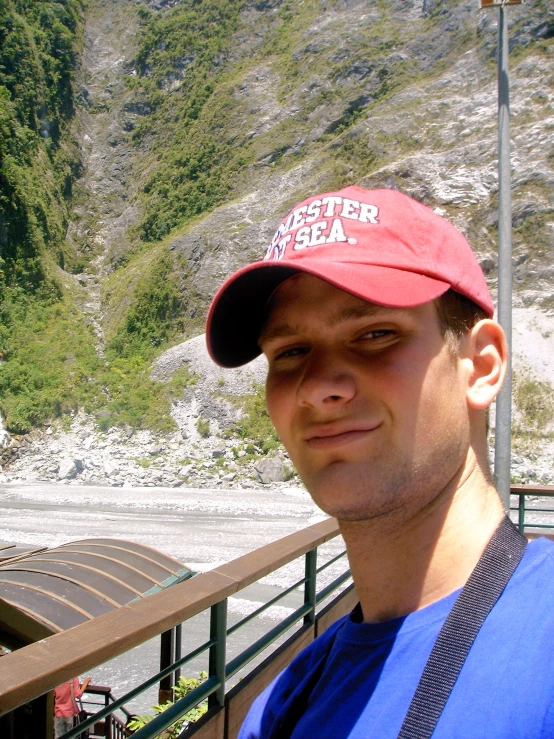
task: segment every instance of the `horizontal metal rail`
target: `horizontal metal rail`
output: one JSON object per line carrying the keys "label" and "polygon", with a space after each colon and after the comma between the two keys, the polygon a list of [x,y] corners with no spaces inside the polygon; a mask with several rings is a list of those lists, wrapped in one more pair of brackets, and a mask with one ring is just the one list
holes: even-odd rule
{"label": "horizontal metal rail", "polygon": [[316,569],[318,574],[322,572],[334,564],[339,560],[347,556],[346,550],[345,550],[334,557]]}
{"label": "horizontal metal rail", "polygon": [[307,582],[307,578],[302,578],[284,591],[242,619],[227,630],[228,637],[256,617],[260,615],[281,600]]}
{"label": "horizontal metal rail", "polygon": [[348,571],[337,578],[326,586],[321,592],[316,595],[316,603],[319,603],[327,597],[350,578],[350,572]]}

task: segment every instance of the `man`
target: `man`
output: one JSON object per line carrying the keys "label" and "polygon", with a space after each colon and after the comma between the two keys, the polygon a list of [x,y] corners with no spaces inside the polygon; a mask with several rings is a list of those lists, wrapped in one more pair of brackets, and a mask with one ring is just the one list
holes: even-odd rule
{"label": "man", "polygon": [[[240,270],[223,284],[210,309],[207,332],[210,354],[221,366],[238,367],[263,351],[268,360],[267,405],[273,423],[315,502],[340,523],[360,604],[350,616],[336,623],[297,657],[255,702],[241,732],[242,739],[407,737],[554,737],[554,672],[549,663],[554,653],[554,545],[539,539],[527,546],[506,520],[489,471],[486,435],[488,408],[501,387],[507,364],[507,343],[501,327],[492,319],[493,307],[484,276],[465,238],[448,222],[423,205],[395,191],[352,188],[309,198],[294,209],[280,226],[264,259]],[[457,641],[467,643],[461,657],[448,652]],[[505,532],[512,548],[497,547]],[[408,728],[415,722],[428,725],[426,730]]]}

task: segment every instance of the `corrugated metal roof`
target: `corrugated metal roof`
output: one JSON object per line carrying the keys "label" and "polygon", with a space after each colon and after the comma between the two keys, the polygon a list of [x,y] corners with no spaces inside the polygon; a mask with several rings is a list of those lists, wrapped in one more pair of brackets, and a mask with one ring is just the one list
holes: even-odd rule
{"label": "corrugated metal roof", "polygon": [[0,565],[0,642],[13,648],[42,638],[49,633],[63,631],[120,606],[144,597],[192,576],[193,572],[179,561],[145,545],[116,539],[100,538],[72,542],[53,549],[32,549],[10,545],[3,547],[0,542],[0,563],[4,554],[4,563]]}
{"label": "corrugated metal roof", "polygon": [[1,563],[7,560],[22,556],[27,556],[32,553],[45,550],[45,547],[35,548],[37,547],[30,547],[25,545],[15,544],[11,542],[0,541],[0,563]]}

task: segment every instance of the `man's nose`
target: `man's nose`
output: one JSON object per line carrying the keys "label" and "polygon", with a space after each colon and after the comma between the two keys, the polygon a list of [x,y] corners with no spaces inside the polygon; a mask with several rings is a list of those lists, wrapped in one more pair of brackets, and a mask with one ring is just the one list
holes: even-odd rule
{"label": "man's nose", "polygon": [[297,397],[299,405],[306,407],[312,407],[328,411],[333,405],[339,405],[349,401],[355,396],[355,380],[348,368],[330,358],[325,352],[311,352],[311,354],[298,390]]}

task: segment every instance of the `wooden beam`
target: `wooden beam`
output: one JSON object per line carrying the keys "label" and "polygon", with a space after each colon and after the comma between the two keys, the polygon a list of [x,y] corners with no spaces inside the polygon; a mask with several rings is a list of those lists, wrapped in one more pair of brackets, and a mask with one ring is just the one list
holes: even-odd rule
{"label": "wooden beam", "polygon": [[[55,627],[51,629],[44,624],[39,622],[29,615],[23,610],[0,598],[0,618],[1,630],[13,635],[19,641],[28,644],[48,637],[56,633]],[[13,657],[13,654],[5,656],[5,659]]]}

